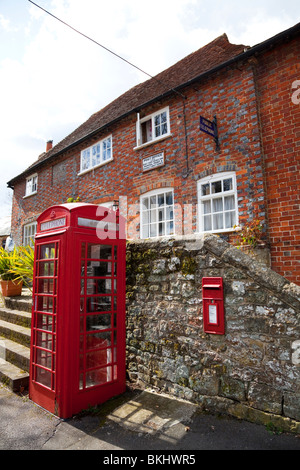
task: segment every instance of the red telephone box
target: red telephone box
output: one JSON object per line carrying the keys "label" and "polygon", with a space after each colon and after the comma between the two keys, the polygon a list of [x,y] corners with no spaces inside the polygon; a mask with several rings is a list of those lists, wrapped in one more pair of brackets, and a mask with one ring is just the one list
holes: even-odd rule
{"label": "red telephone box", "polygon": [[125,291],[126,241],[124,235],[124,220],[118,213],[93,204],[72,203],[51,207],[39,216],[35,240],[35,256],[33,290],[32,326],[29,395],[32,400],[55,415],[64,418],[70,417],[85,408],[99,404],[125,391]]}
{"label": "red telephone box", "polygon": [[225,332],[224,305],[224,298],[223,277],[206,277],[202,279],[202,289],[203,311],[203,319],[204,331],[207,333],[223,335]]}

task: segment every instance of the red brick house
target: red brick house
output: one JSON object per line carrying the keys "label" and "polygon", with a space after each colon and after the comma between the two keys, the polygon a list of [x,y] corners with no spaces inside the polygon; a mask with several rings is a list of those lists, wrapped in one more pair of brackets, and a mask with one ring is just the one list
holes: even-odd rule
{"label": "red brick house", "polygon": [[[231,243],[236,237],[235,225],[243,226],[257,217],[263,225],[263,239],[270,245],[272,269],[294,282],[300,284],[300,218],[299,214],[300,94],[300,23],[253,48],[230,44],[225,34],[180,61],[155,77],[136,86],[93,115],[73,132],[55,146],[48,142],[46,151],[25,171],[7,183],[14,191],[12,214],[12,234],[16,243],[28,243],[35,230],[35,222],[38,215],[51,205],[64,203],[71,197],[95,204],[111,204],[116,201],[127,211],[127,238],[165,236],[192,232],[210,232],[225,236]],[[216,116],[218,140],[203,131],[203,118],[213,121]]]}

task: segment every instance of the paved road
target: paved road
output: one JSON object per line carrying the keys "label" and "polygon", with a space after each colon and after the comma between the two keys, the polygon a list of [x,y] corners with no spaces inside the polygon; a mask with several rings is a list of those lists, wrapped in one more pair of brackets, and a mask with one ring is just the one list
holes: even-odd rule
{"label": "paved road", "polygon": [[[105,453],[97,453],[98,462],[102,458],[102,463],[117,464],[130,462],[112,462],[113,457],[119,459],[124,451],[130,451],[129,455],[136,455],[139,460],[131,462],[131,467],[136,466],[142,460],[145,465],[149,453],[156,451],[172,452],[176,451],[178,455],[186,455],[189,460],[184,463],[194,464],[192,455],[200,456],[199,451],[208,450],[300,450],[300,437],[292,434],[270,434],[264,426],[227,417],[219,417],[199,412],[195,405],[150,392],[131,391],[109,402],[100,408],[96,414],[91,413],[66,420],[60,419],[47,412],[29,400],[27,396],[21,396],[14,394],[4,386],[0,386],[0,450],[97,450]],[[159,461],[158,464],[165,464],[170,462]],[[103,462],[104,458],[111,460]]]}

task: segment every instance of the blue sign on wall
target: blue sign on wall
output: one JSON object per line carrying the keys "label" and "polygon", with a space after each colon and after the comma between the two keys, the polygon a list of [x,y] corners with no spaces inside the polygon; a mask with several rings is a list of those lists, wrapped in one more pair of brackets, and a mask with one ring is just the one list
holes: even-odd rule
{"label": "blue sign on wall", "polygon": [[202,116],[200,116],[200,130],[214,137],[215,135],[215,123],[207,119]]}
{"label": "blue sign on wall", "polygon": [[202,116],[200,116],[200,131],[204,132],[214,138],[216,145],[216,149],[219,150],[218,130],[217,125],[217,119],[215,115],[213,121],[211,121],[207,119]]}

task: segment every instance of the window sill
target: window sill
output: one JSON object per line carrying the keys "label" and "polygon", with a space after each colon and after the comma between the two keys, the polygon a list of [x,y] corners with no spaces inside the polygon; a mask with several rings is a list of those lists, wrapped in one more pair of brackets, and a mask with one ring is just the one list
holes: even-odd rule
{"label": "window sill", "polygon": [[26,199],[32,196],[37,194],[37,191],[33,192],[24,196],[23,199]]}
{"label": "window sill", "polygon": [[110,160],[107,160],[91,168],[81,171],[76,175],[79,176],[80,176],[92,171],[109,163],[114,160],[113,159],[112,157]]}
{"label": "window sill", "polygon": [[196,232],[196,233],[201,235],[206,234],[210,234],[214,235],[214,234],[218,235],[224,233],[232,233],[236,232],[236,229],[232,228],[227,228],[229,229],[224,229],[209,231],[201,231],[201,230]]}
{"label": "window sill", "polygon": [[153,237],[144,238],[140,237],[140,240],[154,241],[158,241],[164,239],[168,239],[168,240],[173,238],[177,236],[176,235],[174,232],[174,234],[168,235],[164,235]]}
{"label": "window sill", "polygon": [[138,146],[134,147],[134,150],[138,150],[156,143],[166,139],[170,137],[172,137],[172,133],[168,133],[160,137],[142,144]]}

